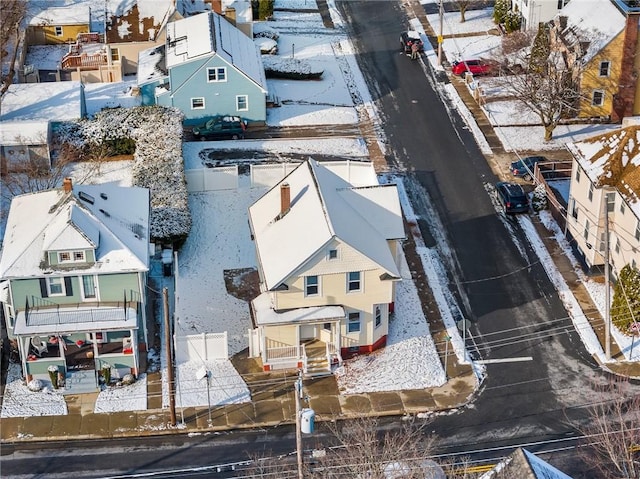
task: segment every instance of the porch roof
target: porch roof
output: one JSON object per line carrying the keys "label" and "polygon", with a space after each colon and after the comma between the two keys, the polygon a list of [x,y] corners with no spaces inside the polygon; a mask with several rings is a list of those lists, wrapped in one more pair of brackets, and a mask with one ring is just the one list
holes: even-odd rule
{"label": "porch roof", "polygon": [[345,309],[341,306],[323,306],[300,308],[279,312],[272,309],[269,294],[266,292],[261,294],[251,302],[255,313],[255,319],[258,326],[324,322],[339,321],[345,317]]}
{"label": "porch roof", "polygon": [[17,313],[14,329],[14,335],[53,334],[130,329],[137,329],[137,314],[135,308],[126,308],[109,306],[97,307],[49,308],[29,311],[28,322],[24,310]]}

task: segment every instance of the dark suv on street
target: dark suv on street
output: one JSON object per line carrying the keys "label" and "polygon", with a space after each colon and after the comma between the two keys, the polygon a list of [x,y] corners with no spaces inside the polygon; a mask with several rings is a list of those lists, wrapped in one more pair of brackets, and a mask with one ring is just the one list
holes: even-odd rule
{"label": "dark suv on street", "polygon": [[221,116],[211,118],[203,124],[193,127],[192,131],[196,139],[208,140],[211,139],[231,139],[235,140],[244,138],[244,134],[247,126],[244,120],[237,116]]}
{"label": "dark suv on street", "polygon": [[412,46],[415,43],[418,47],[418,52],[424,52],[424,46],[419,33],[416,31],[405,31],[401,33],[400,37],[401,51],[409,55],[411,54]]}
{"label": "dark suv on street", "polygon": [[503,206],[506,214],[523,213],[527,213],[529,210],[529,202],[528,197],[521,185],[505,182],[500,182],[495,185],[498,198]]}

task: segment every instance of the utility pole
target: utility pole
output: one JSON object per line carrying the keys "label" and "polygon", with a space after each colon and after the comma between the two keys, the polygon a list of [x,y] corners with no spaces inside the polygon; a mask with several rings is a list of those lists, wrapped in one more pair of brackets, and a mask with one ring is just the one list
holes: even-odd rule
{"label": "utility pole", "polygon": [[302,444],[301,412],[301,403],[300,405],[302,394],[302,370],[299,370],[299,374],[295,384],[296,424],[296,441],[297,457],[298,479],[303,479],[303,467]]}
{"label": "utility pole", "polygon": [[443,5],[443,0],[439,0],[439,24],[438,47],[438,66],[442,66],[442,54],[443,32],[443,12],[444,14]]}
{"label": "utility pole", "polygon": [[170,426],[176,426],[175,394],[174,387],[173,362],[172,355],[172,337],[169,316],[169,309],[168,288],[164,287],[162,292],[163,296],[163,308],[165,337],[165,345],[167,357],[167,373],[169,392]]}
{"label": "utility pole", "polygon": [[605,197],[604,200],[605,240],[604,262],[605,272],[605,358],[608,362],[611,360],[610,337],[611,324],[610,311],[610,279],[609,256],[609,220],[608,195],[611,191],[604,187],[603,192]]}
{"label": "utility pole", "polygon": [[445,337],[445,353],[444,364],[445,380],[448,380],[447,368],[448,364],[448,352],[449,342],[452,338],[447,334]]}

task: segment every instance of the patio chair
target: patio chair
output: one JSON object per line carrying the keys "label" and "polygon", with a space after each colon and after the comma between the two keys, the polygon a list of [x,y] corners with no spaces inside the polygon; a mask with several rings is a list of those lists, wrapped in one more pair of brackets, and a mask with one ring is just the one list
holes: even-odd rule
{"label": "patio chair", "polygon": [[43,340],[40,336],[33,336],[31,339],[31,344],[34,350],[36,356],[41,357],[43,353],[47,353],[48,351],[48,347],[47,342]]}

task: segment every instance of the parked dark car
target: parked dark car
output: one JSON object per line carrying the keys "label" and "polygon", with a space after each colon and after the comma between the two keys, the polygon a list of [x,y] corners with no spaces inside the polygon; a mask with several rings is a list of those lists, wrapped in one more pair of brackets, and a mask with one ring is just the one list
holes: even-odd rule
{"label": "parked dark car", "polygon": [[231,139],[235,140],[244,137],[247,125],[246,121],[237,116],[221,116],[214,117],[202,124],[194,127],[192,131],[195,137],[203,140],[216,139]]}
{"label": "parked dark car", "polygon": [[468,59],[470,60],[454,61],[452,65],[452,73],[460,76],[464,76],[466,72],[469,72],[476,76],[485,75],[489,74],[496,67],[491,63],[483,60],[477,59]]}
{"label": "parked dark car", "polygon": [[418,52],[424,52],[424,45],[420,37],[420,34],[416,31],[405,31],[401,33],[400,37],[401,51],[406,54],[410,55],[412,50],[412,45],[415,44],[418,46]]}
{"label": "parked dark car", "polygon": [[523,188],[517,184],[505,182],[500,182],[495,184],[497,196],[504,208],[506,214],[522,213],[527,213],[529,210],[529,202],[528,197]]}
{"label": "parked dark car", "polygon": [[517,161],[511,163],[511,173],[516,177],[521,177],[527,180],[531,180],[534,170],[536,163],[541,162],[547,161],[546,157],[542,156],[530,156],[521,159]]}

